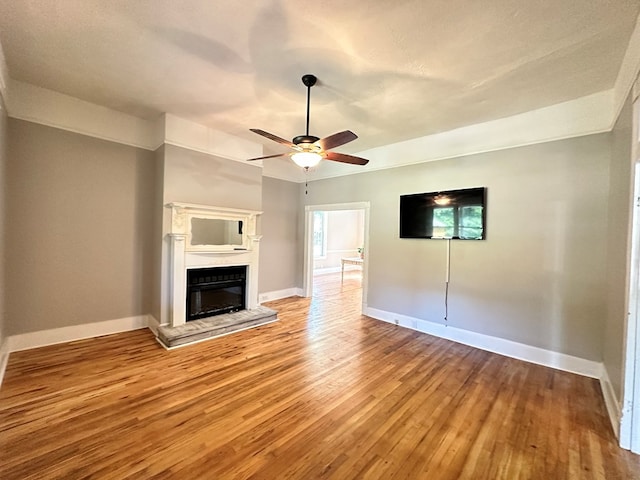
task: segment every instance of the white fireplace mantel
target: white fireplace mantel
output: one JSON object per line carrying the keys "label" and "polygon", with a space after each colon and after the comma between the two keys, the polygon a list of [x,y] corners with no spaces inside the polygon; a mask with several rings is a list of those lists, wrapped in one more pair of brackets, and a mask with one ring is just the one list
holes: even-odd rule
{"label": "white fireplace mantel", "polygon": [[[171,244],[169,266],[170,296],[169,317],[170,325],[174,327],[185,324],[186,318],[187,269],[223,266],[247,266],[246,296],[245,301],[248,311],[258,307],[258,268],[260,235],[256,235],[256,218],[263,212],[175,202],[166,205],[171,211],[171,226],[169,234]],[[225,239],[232,238],[229,242],[221,241],[216,233],[216,240],[210,244],[202,241],[207,237],[195,231],[194,225],[200,225],[209,220],[215,220],[217,229],[219,220],[223,226],[229,225],[240,231],[237,222],[241,222],[241,233],[233,231],[229,238],[221,234]]]}

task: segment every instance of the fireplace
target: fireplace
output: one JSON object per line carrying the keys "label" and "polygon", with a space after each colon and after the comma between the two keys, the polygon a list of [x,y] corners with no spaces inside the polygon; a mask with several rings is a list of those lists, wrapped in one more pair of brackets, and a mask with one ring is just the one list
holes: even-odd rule
{"label": "fireplace", "polygon": [[242,266],[187,269],[186,321],[194,320],[207,317],[244,310],[245,306],[247,267]]}
{"label": "fireplace", "polygon": [[[256,221],[261,212],[174,202],[166,205],[171,209],[171,221],[167,238],[169,242],[167,251],[163,253],[163,260],[168,266],[163,282],[161,313],[161,324],[176,327],[183,325],[188,321],[239,310],[251,311],[259,307],[258,290],[259,244],[262,235],[256,235]],[[224,278],[224,269],[241,268],[233,272],[234,278]]]}

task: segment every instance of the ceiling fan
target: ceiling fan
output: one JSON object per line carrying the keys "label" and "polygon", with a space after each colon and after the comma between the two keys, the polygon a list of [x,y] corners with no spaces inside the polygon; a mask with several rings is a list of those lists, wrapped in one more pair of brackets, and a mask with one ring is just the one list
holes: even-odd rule
{"label": "ceiling fan", "polygon": [[292,148],[294,152],[271,155],[254,158],[247,160],[252,161],[286,156],[290,156],[295,163],[306,170],[311,167],[315,166],[323,159],[358,165],[366,165],[369,161],[359,157],[331,151],[330,150],[352,141],[359,137],[349,130],[342,131],[321,139],[315,136],[309,135],[310,90],[317,83],[317,77],[311,74],[305,74],[302,78],[302,82],[307,88],[306,134],[297,136],[290,141],[259,129],[249,129],[253,132],[281,144]]}

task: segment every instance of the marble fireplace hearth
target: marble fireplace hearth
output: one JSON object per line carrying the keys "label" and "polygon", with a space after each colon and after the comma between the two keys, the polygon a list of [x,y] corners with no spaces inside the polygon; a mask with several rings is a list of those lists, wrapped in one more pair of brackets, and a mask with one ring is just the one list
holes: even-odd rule
{"label": "marble fireplace hearth", "polygon": [[221,336],[273,322],[277,320],[277,311],[258,305],[255,309],[223,314],[197,320],[193,320],[177,327],[159,326],[157,340],[165,347],[169,349]]}

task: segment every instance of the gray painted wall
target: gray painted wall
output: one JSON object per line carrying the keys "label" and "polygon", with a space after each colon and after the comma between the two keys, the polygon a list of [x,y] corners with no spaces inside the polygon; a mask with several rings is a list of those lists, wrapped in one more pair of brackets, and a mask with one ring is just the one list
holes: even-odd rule
{"label": "gray painted wall", "polygon": [[631,97],[629,96],[612,132],[612,154],[609,179],[608,238],[607,273],[607,307],[604,332],[603,361],[618,400],[622,400],[624,332],[627,319],[626,305],[627,252],[629,241],[629,223],[632,201],[632,161],[631,157],[632,135],[632,110]]}
{"label": "gray painted wall", "polygon": [[263,177],[262,186],[262,204],[264,212],[259,221],[260,232],[263,236],[260,243],[259,286],[259,292],[264,293],[293,288],[298,286],[297,280],[298,274],[302,269],[298,253],[303,241],[298,235],[299,193],[301,186],[294,183],[267,177]]}
{"label": "gray painted wall", "polygon": [[6,302],[5,298],[6,294],[6,248],[5,250],[7,229],[6,216],[6,197],[7,179],[6,175],[7,157],[7,123],[8,121],[6,108],[1,93],[0,96],[0,347],[6,337],[5,332]]}
{"label": "gray painted wall", "polygon": [[153,257],[154,157],[152,152],[10,118],[8,124],[9,150],[7,176],[10,180],[7,190],[7,220],[11,227],[7,233],[7,274],[11,281],[6,285],[7,299],[7,335],[17,334],[145,314],[151,310],[150,298]]}
{"label": "gray painted wall", "polygon": [[253,210],[261,210],[262,202],[262,169],[248,164],[222,158],[171,145],[165,145],[164,152],[164,202],[182,202],[222,207]]}
{"label": "gray painted wall", "polygon": [[6,317],[3,334],[9,335],[144,314],[159,315],[159,247],[162,243],[160,206],[172,200],[265,211],[258,225],[261,234],[260,293],[301,286],[303,205],[371,201],[371,223],[369,248],[369,307],[444,323],[445,242],[398,239],[398,207],[400,194],[477,186],[488,187],[487,241],[452,241],[449,324],[455,326],[593,360],[604,360],[616,392],[620,395],[624,269],[629,188],[630,108],[627,104],[612,134],[603,134],[309,183],[308,196],[299,184],[263,177],[259,168],[168,145],[154,153],[14,119],[8,120],[7,136],[2,136],[4,116],[0,116],[0,146],[6,141],[9,148],[0,165],[6,164],[6,221],[5,278],[12,278],[6,285]]}
{"label": "gray painted wall", "polygon": [[369,276],[368,307],[444,324],[444,289],[447,241],[398,239],[399,196],[403,194],[482,186],[488,187],[487,220],[487,239],[483,241],[452,241],[448,324],[468,330],[597,361],[602,359],[603,319],[606,315],[607,287],[606,282],[608,174],[610,152],[609,133],[411,166],[311,182],[303,202],[309,205],[370,201]]}

